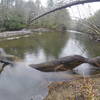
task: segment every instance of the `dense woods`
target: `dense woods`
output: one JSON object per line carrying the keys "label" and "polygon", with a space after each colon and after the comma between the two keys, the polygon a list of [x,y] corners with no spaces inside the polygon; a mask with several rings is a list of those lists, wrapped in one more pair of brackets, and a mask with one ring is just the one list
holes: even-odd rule
{"label": "dense woods", "polygon": [[[45,7],[41,4],[40,0],[35,0],[37,1],[30,0],[26,2],[27,1],[21,0],[1,0],[0,5],[0,29],[1,31],[10,30],[17,30],[27,27],[27,25],[30,25],[31,23],[30,23],[32,19],[47,11],[48,11],[56,7],[58,7],[62,5],[63,5],[63,0],[55,0],[57,1],[49,0],[47,2],[47,6]],[[61,26],[67,26],[67,24],[69,24],[70,17],[68,12],[65,8],[64,10],[58,11],[44,17],[32,23],[32,26],[33,27],[39,27],[43,26],[41,27],[57,28]]]}
{"label": "dense woods", "polygon": [[55,8],[60,7],[65,4],[65,1],[63,0],[47,0],[47,4],[45,5],[46,6],[42,5],[41,0],[31,0],[27,1],[21,0],[1,0],[0,3],[0,31],[6,31],[19,30],[25,28],[31,27],[32,28],[46,28],[59,30],[66,29],[70,29],[79,31],[84,32],[90,34],[92,39],[99,40],[100,34],[100,20],[99,22],[100,15],[100,11],[97,11],[94,15],[90,15],[89,17],[83,19],[73,20],[72,19],[68,10],[69,9],[64,9],[57,11],[54,12],[38,19],[38,20],[33,21],[31,20],[42,14]]}

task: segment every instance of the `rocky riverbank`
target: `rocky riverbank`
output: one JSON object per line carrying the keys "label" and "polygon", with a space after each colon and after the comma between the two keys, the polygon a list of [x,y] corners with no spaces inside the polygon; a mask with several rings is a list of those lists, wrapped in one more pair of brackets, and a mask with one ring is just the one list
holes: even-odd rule
{"label": "rocky riverbank", "polygon": [[47,97],[43,100],[100,100],[100,74],[98,75],[97,75],[90,77],[79,77],[76,79],[72,80],[68,82],[68,81],[59,82],[55,82],[51,83],[48,87],[49,91]]}
{"label": "rocky riverbank", "polygon": [[0,34],[0,38],[12,37],[25,35],[29,35],[34,33],[35,32],[48,32],[52,31],[52,30],[44,28],[39,28],[35,29],[23,29],[19,31],[11,31],[1,32]]}

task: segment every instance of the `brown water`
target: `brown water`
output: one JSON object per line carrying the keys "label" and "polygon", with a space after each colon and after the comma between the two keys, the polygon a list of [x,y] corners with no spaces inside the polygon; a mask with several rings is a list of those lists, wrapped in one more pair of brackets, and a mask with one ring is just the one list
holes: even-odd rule
{"label": "brown water", "polygon": [[[34,64],[43,62],[48,61],[62,57],[70,55],[78,54],[83,56],[86,57],[91,57],[100,56],[100,43],[95,42],[90,40],[89,39],[85,33],[81,33],[72,31],[71,32],[61,33],[56,32],[48,33],[34,33],[34,34],[30,36],[26,36],[19,39],[11,40],[9,40],[13,38],[9,38],[8,40],[2,41],[0,43],[1,52],[9,54],[14,55],[20,58],[14,67],[8,66],[7,66],[1,74],[0,77],[0,100],[31,100],[32,97],[33,99],[34,100],[42,100],[45,95],[46,95],[48,90],[47,87],[49,82],[53,81],[68,80],[75,77],[76,76],[69,71],[63,72],[45,73],[41,72],[29,67],[28,65],[30,64]],[[89,65],[88,64],[84,64],[75,69],[78,74],[85,75],[89,75],[99,73],[100,70],[98,69],[93,68]]]}

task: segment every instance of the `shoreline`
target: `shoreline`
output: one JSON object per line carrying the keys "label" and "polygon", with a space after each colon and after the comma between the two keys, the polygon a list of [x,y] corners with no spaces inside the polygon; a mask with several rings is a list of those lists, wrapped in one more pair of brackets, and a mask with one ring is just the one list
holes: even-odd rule
{"label": "shoreline", "polygon": [[88,77],[79,77],[73,80],[68,81],[52,82],[48,87],[48,95],[42,100],[100,100],[100,74],[96,75],[95,75]]}
{"label": "shoreline", "polygon": [[28,35],[33,34],[35,32],[49,32],[54,31],[46,28],[38,28],[36,29],[24,29],[17,31],[10,31],[0,32],[0,39],[5,38],[17,36]]}
{"label": "shoreline", "polygon": [[[29,29],[25,29],[27,28],[21,30],[15,31],[8,31],[0,32],[0,41],[5,40],[11,40],[18,39],[22,37],[29,37],[29,35],[34,34],[36,32],[40,32],[38,33],[45,32],[52,32],[57,31],[57,30],[46,28],[37,28],[31,29],[33,28]],[[88,36],[90,40],[92,40],[96,42],[100,42],[100,38],[98,37],[99,38],[94,38],[89,34],[88,33],[86,34],[90,36]],[[72,31],[72,32],[76,30],[66,30],[67,31]],[[79,33],[81,33],[80,31]],[[59,31],[58,30],[58,32],[59,32]],[[77,32],[78,31],[76,31],[76,32]]]}

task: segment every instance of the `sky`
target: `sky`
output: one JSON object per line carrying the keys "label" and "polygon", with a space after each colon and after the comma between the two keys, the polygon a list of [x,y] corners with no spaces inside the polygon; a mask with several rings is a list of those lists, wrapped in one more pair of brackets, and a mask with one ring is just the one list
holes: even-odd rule
{"label": "sky", "polygon": [[90,3],[82,5],[79,5],[71,7],[71,9],[69,8],[70,13],[72,17],[77,17],[86,18],[92,14],[93,16],[94,14],[97,10],[100,10],[100,2],[96,2],[94,3]]}
{"label": "sky", "polygon": [[[79,5],[68,8],[69,11],[71,16],[74,18],[80,18],[78,17],[85,18],[87,17],[90,16],[91,13],[93,15],[96,11],[100,9],[100,2],[96,2],[94,3],[84,4],[84,7],[83,5]],[[40,0],[43,6],[46,6],[47,4],[47,0]],[[27,1],[29,0],[24,0]],[[36,0],[32,0],[34,1]]]}

